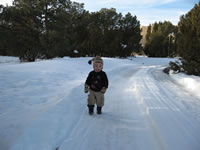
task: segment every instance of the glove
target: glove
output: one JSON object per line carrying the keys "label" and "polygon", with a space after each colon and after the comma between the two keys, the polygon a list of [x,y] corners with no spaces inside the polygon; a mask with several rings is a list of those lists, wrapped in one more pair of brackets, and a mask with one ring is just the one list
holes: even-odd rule
{"label": "glove", "polygon": [[103,87],[100,92],[104,94],[106,92],[107,88],[105,87]]}
{"label": "glove", "polygon": [[86,83],[85,86],[85,90],[84,88],[85,93],[88,93],[89,87]]}

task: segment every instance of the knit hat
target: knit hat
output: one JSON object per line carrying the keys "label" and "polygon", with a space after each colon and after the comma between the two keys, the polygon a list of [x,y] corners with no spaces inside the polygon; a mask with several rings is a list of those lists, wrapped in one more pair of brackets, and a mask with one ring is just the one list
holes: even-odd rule
{"label": "knit hat", "polygon": [[103,66],[103,59],[99,56],[97,56],[93,58],[93,63],[101,63]]}

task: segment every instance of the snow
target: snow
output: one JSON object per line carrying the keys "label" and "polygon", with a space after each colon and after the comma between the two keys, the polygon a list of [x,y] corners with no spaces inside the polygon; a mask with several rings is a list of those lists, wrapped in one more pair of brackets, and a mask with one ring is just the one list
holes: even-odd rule
{"label": "snow", "polygon": [[194,76],[191,75],[191,76],[186,75],[182,73],[178,74],[173,74],[171,75],[174,80],[182,86],[183,86],[184,89],[190,92],[194,95],[198,97],[200,97],[200,91],[199,93],[200,85],[200,77]]}
{"label": "snow", "polygon": [[92,70],[92,66],[87,63],[91,58],[87,57],[83,58],[71,58],[67,57],[50,60],[27,63],[19,63],[18,58],[0,56],[0,63],[0,149],[5,150],[57,150],[84,150],[151,150],[200,150],[200,141],[200,96],[198,90],[200,87],[200,77],[181,74],[172,74],[168,75],[163,73],[162,69],[168,65],[169,61],[175,61],[175,59],[163,58],[155,58],[139,57],[126,59],[108,58],[104,58],[104,70],[107,74],[109,81],[109,87],[105,95],[105,104],[102,115],[97,115],[96,113],[92,116],[88,115],[87,106],[87,94],[84,93],[84,83],[88,73]]}
{"label": "snow", "polygon": [[18,57],[4,56],[0,56],[0,64],[5,63],[19,63],[20,62]]}

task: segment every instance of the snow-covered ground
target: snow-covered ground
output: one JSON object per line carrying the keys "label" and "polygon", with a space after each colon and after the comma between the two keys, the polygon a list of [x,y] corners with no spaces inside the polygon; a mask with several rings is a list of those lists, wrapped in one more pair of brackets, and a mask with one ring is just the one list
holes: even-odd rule
{"label": "snow-covered ground", "polygon": [[0,150],[55,150],[57,147],[60,150],[142,150],[200,150],[200,95],[198,89],[200,89],[200,78],[195,76],[189,76],[182,74],[165,74],[161,71],[173,59],[137,57],[130,59],[104,58],[104,70],[107,74],[109,81],[109,87],[105,95],[105,104],[102,115],[97,115],[89,116],[87,110],[87,94],[84,93],[84,83],[88,73],[92,70],[92,66],[87,63],[90,58],[70,58],[56,59],[44,61],[28,63],[19,63],[19,59],[12,57],[0,57]]}
{"label": "snow-covered ground", "polygon": [[2,65],[4,63],[19,63],[20,61],[18,57],[4,56],[0,56],[0,65]]}

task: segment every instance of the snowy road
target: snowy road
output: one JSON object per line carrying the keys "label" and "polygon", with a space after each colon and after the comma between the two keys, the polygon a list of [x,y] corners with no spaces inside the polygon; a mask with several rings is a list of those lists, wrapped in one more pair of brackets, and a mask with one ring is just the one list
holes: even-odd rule
{"label": "snowy road", "polygon": [[[17,114],[13,113],[9,110],[8,115],[0,114],[0,118],[1,124],[4,120],[3,126],[7,131],[0,127],[0,133],[1,143],[0,148],[15,150],[33,150],[37,149],[44,150],[55,150],[58,146],[60,150],[138,150],[200,150],[200,100],[187,92],[179,85],[167,75],[162,72],[163,67],[157,59],[156,64],[150,60],[135,61],[126,60],[126,61],[111,59],[106,59],[105,64],[109,62],[111,64],[104,67],[109,79],[109,88],[105,96],[105,104],[102,115],[95,114],[91,116],[88,115],[86,104],[87,95],[83,93],[83,84],[88,72],[91,68],[87,69],[79,66],[79,71],[82,75],[79,76],[79,80],[69,77],[71,82],[65,82],[61,88],[68,89],[56,92],[60,96],[55,96],[48,102],[33,101],[29,102],[31,106],[25,106],[21,107]],[[17,121],[13,122],[8,120],[18,117],[25,122],[24,124]],[[6,127],[7,124],[14,127],[19,126],[20,132],[14,131],[10,131],[13,127]],[[31,108],[27,116],[22,114],[27,108]],[[85,59],[81,59],[77,66],[84,63]],[[57,63],[59,64],[66,65],[65,60]],[[77,64],[74,60],[69,65]],[[2,136],[6,134],[6,141]],[[65,76],[61,77],[64,81]],[[35,117],[31,120],[29,117]],[[6,73],[6,69],[2,72]],[[4,78],[3,74],[0,78]],[[2,89],[2,93],[6,92]],[[15,73],[18,74],[17,70]]]}
{"label": "snowy road", "polygon": [[85,116],[80,117],[80,121],[74,131],[70,140],[68,138],[62,143],[61,150],[68,149],[81,150],[79,149],[87,150],[85,149],[98,150],[133,150],[131,149],[140,150],[179,150],[177,149],[186,150],[190,149],[197,150],[200,148],[199,140],[200,138],[199,121],[194,118],[192,112],[188,112],[187,107],[183,105],[186,98],[191,101],[195,100],[187,93],[183,93],[182,89],[176,85],[169,79],[167,75],[163,75],[161,71],[154,68],[144,67],[136,69],[137,70],[120,68],[127,71],[123,74],[123,73],[111,80],[111,86],[106,98],[107,99],[105,108],[102,116],[85,117]]}

